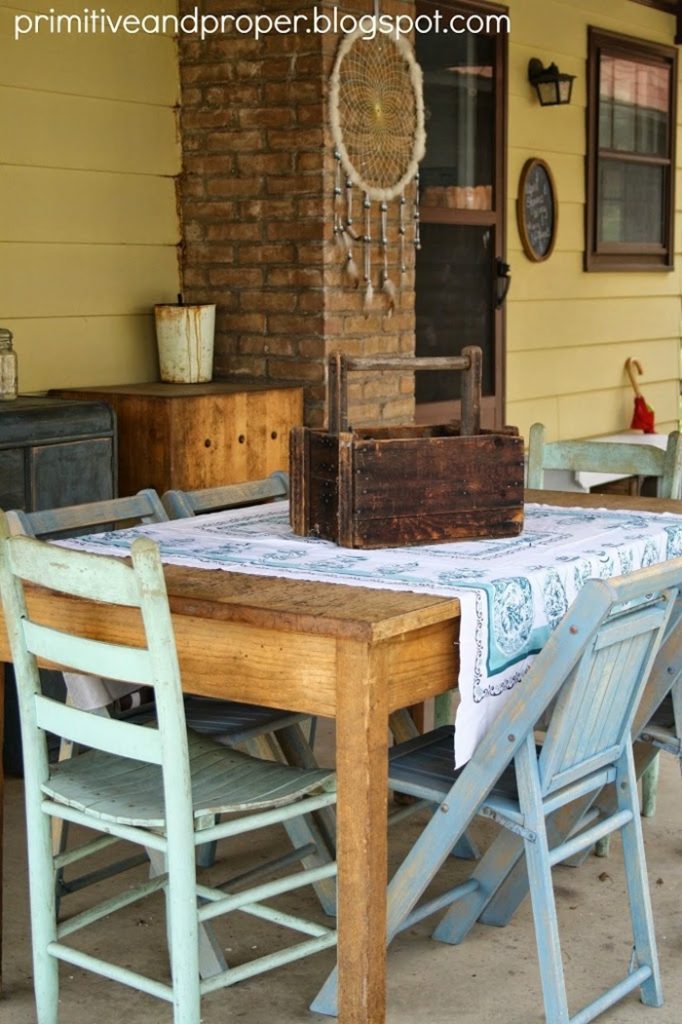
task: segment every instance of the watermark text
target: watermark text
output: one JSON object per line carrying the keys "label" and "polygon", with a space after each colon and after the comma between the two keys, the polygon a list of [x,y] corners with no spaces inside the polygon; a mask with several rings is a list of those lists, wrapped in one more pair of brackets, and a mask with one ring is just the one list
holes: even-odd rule
{"label": "watermark text", "polygon": [[14,15],[14,40],[38,34],[61,35],[170,35],[195,37],[203,41],[217,36],[234,34],[259,40],[270,35],[309,34],[359,34],[368,41],[382,34],[397,39],[418,34],[508,34],[511,30],[511,20],[508,14],[443,12],[439,8],[428,14],[408,15],[371,14],[355,15],[342,12],[336,6],[323,11],[316,6],[309,11],[291,14],[218,14],[204,13],[197,7],[185,14],[110,14],[104,7],[83,9],[69,13],[59,13],[52,7],[45,13],[22,13]]}

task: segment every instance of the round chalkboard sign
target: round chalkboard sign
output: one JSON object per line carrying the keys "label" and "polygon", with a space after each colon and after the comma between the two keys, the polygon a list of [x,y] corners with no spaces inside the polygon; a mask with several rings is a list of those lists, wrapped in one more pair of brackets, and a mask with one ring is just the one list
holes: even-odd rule
{"label": "round chalkboard sign", "polygon": [[558,214],[555,183],[550,168],[542,159],[532,158],[525,163],[520,178],[517,205],[518,225],[524,250],[529,259],[539,262],[548,259],[554,248],[556,237]]}

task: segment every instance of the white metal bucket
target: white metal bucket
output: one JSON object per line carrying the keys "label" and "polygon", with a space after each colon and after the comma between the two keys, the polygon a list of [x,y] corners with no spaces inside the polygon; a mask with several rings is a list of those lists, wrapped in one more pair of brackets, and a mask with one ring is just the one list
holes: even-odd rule
{"label": "white metal bucket", "polygon": [[155,306],[155,319],[161,381],[172,383],[197,383],[211,381],[213,373],[213,360],[216,304],[196,305],[182,305],[160,304]]}

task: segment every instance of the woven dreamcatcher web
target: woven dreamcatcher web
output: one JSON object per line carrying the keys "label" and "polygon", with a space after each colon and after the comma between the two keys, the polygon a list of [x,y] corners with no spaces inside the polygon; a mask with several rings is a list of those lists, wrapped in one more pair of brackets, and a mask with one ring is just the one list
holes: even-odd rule
{"label": "woven dreamcatcher web", "polygon": [[[407,271],[406,256],[407,222],[405,188],[418,178],[418,168],[425,151],[424,111],[422,75],[410,45],[405,39],[377,32],[373,38],[365,38],[365,29],[359,28],[341,41],[330,81],[330,120],[336,166],[334,197],[334,235],[344,248],[346,272],[357,288],[361,276],[354,255],[354,243],[362,246],[365,309],[370,307],[374,293],[371,270],[373,237],[372,203],[378,203],[380,209],[378,244],[381,259],[380,288],[387,298],[389,315],[395,307],[396,287],[389,274],[389,202],[398,201],[399,264],[401,275]],[[415,245],[419,248],[418,189],[416,185],[412,215]],[[357,229],[354,219],[354,187],[362,193],[361,229]]]}

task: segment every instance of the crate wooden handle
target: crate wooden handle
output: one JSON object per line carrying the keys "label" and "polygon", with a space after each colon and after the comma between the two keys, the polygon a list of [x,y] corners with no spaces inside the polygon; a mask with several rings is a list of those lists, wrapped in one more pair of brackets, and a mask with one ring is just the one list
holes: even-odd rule
{"label": "crate wooden handle", "polygon": [[384,358],[360,357],[352,358],[337,352],[330,357],[328,371],[329,433],[348,432],[348,372],[356,370],[376,371],[451,370],[463,371],[463,382],[461,404],[461,436],[470,436],[480,433],[482,376],[482,350],[475,345],[463,348],[461,356],[448,357]]}

